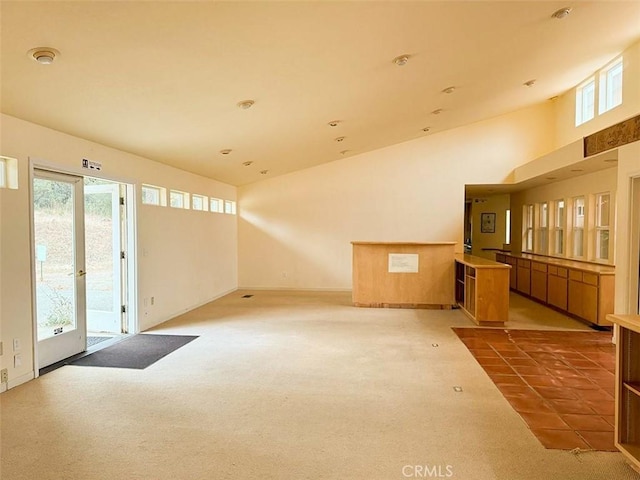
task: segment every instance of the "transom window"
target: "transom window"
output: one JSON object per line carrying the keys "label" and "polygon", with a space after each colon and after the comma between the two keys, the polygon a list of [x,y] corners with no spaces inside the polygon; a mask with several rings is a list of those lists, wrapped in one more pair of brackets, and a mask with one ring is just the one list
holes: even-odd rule
{"label": "transom window", "polygon": [[224,213],[224,203],[222,199],[211,197],[210,200],[210,210],[211,212],[220,213]]}
{"label": "transom window", "polygon": [[166,189],[158,186],[143,184],[142,187],[142,203],[147,205],[166,206]]}
{"label": "transom window", "polygon": [[0,188],[6,188],[7,186],[7,162],[5,158],[1,157],[0,158]]}
{"label": "transom window", "polygon": [[208,210],[208,206],[207,197],[200,195],[196,194],[192,194],[192,209],[195,210],[202,211],[206,211]]}
{"label": "transom window", "polygon": [[174,208],[187,209],[189,208],[189,193],[184,192],[175,190],[170,190],[170,206]]}
{"label": "transom window", "polygon": [[225,200],[224,205],[224,213],[229,214],[235,215],[236,213],[236,203],[235,201]]}
{"label": "transom window", "polygon": [[599,78],[600,87],[599,90],[599,113],[601,114],[622,104],[622,95],[623,67],[622,58],[620,58],[601,71]]}
{"label": "transom window", "polygon": [[595,77],[592,77],[581,85],[576,88],[576,117],[575,122],[576,126],[580,125],[594,118],[595,112],[595,94],[596,90],[595,83]]}

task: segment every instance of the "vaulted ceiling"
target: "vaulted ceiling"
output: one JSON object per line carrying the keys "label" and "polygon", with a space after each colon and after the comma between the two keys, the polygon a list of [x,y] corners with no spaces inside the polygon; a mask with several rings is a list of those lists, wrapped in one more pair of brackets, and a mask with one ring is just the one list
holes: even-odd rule
{"label": "vaulted ceiling", "polygon": [[[475,1],[297,2],[202,2],[1,1],[1,109],[4,113],[235,185],[241,185],[420,137],[525,107],[564,93],[640,38],[640,2]],[[40,65],[26,54],[35,47],[51,47],[60,52],[51,65]],[[571,13],[562,20],[552,18],[553,11],[572,6]],[[239,109],[238,102],[254,100],[252,108]],[[394,57],[409,56],[404,66],[393,63]],[[535,79],[531,88],[522,84]],[[451,94],[442,91],[455,86]]]}

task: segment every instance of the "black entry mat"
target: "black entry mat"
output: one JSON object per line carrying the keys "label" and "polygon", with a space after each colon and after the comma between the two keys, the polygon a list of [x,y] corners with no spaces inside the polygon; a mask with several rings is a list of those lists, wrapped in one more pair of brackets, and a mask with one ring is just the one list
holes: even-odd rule
{"label": "black entry mat", "polygon": [[123,340],[113,345],[70,362],[69,365],[105,367],[137,369],[144,369],[174,351],[199,337],[196,336],[172,335],[138,334]]}

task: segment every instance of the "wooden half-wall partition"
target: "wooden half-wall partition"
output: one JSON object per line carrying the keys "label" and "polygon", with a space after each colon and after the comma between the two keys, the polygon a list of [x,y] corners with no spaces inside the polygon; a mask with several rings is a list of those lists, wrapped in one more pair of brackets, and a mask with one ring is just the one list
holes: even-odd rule
{"label": "wooden half-wall partition", "polygon": [[406,242],[353,242],[353,305],[360,307],[399,308],[451,308],[455,303],[455,261],[455,242],[434,242],[428,243]]}

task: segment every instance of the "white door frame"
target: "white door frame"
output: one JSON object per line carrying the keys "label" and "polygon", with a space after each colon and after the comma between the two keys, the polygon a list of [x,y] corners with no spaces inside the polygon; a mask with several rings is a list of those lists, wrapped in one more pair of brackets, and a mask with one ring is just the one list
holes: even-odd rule
{"label": "white door frame", "polygon": [[[29,178],[30,212],[31,224],[33,220],[33,182],[35,169],[79,176],[89,176],[119,183],[125,186],[126,198],[127,240],[126,244],[127,250],[127,280],[126,284],[127,306],[127,317],[126,333],[133,334],[139,332],[138,301],[137,237],[136,200],[136,181],[127,178],[109,175],[101,171],[89,171],[81,167],[63,166],[41,158],[29,157]],[[37,329],[35,285],[36,278],[32,276],[32,287],[33,361],[34,377],[39,377],[39,363],[37,343]],[[31,245],[31,272],[35,272],[36,260],[32,224],[30,237]]]}

